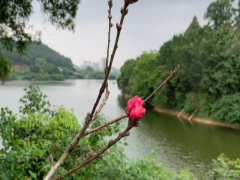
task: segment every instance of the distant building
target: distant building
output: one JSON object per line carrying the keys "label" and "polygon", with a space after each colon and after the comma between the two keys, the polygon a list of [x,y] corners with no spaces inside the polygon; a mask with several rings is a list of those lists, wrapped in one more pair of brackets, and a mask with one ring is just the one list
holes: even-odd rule
{"label": "distant building", "polygon": [[82,70],[85,70],[87,67],[88,66],[92,67],[91,66],[91,61],[84,61],[84,63],[81,67]]}
{"label": "distant building", "polygon": [[111,67],[110,75],[111,74],[116,75],[116,76],[120,75],[120,70],[115,68],[116,67]]}
{"label": "distant building", "polygon": [[97,63],[93,62],[92,64],[92,68],[95,70],[99,70],[99,63]]}
{"label": "distant building", "polygon": [[78,70],[82,69],[81,68],[74,64],[73,63],[73,68],[77,69]]}
{"label": "distant building", "polygon": [[100,61],[99,68],[101,71],[104,71],[106,64],[106,58],[102,58]]}

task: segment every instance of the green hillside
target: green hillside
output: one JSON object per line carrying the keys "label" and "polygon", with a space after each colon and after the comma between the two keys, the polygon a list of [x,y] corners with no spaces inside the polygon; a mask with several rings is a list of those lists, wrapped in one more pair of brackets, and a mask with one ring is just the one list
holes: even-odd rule
{"label": "green hillside", "polygon": [[26,50],[26,55],[20,56],[15,49],[13,52],[6,51],[5,49],[1,49],[1,54],[11,61],[15,66],[15,64],[20,65],[26,65],[31,66],[29,65],[34,65],[36,59],[38,58],[42,58],[46,59],[47,63],[50,63],[57,67],[64,67],[72,69],[73,65],[71,59],[63,56],[59,53],[55,51],[46,45],[42,44],[38,45],[39,44],[32,44],[28,46]]}

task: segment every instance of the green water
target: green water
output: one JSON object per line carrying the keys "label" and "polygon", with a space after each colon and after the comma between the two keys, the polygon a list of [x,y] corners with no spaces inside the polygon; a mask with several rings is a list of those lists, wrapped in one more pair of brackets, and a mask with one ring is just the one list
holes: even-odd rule
{"label": "green water", "polygon": [[[212,159],[217,158],[221,153],[225,153],[232,159],[240,158],[240,131],[194,123],[192,124],[185,120],[181,121],[177,117],[157,113],[152,110],[148,110],[141,121],[143,125],[131,131],[131,136],[126,139],[130,146],[125,147],[125,153],[130,158],[135,158],[150,154],[152,149],[156,152],[158,162],[163,162],[166,168],[181,169],[188,165],[190,170],[196,169],[205,173],[211,168]],[[74,111],[80,123],[81,123],[86,115],[91,109],[96,98],[102,82],[101,80],[69,80],[62,82],[15,81],[7,82],[4,86],[0,86],[0,107],[8,107],[16,114],[20,105],[17,101],[23,96],[24,92],[23,89],[31,84],[39,86],[44,94],[47,94],[51,104],[59,105],[63,105],[68,109],[74,108]],[[111,118],[115,118],[125,113],[124,110],[127,104],[127,100],[123,97],[117,87],[117,84],[112,84],[116,81],[109,81],[110,96],[105,107],[103,109],[104,113]],[[127,122],[123,122],[125,125]]]}

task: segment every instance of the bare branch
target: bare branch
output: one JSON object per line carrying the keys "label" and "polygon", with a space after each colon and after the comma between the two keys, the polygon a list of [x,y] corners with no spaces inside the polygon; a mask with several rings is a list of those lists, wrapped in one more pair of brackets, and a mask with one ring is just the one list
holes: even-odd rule
{"label": "bare branch", "polygon": [[112,17],[111,13],[111,9],[113,5],[112,0],[109,0],[108,2],[109,8],[108,13],[109,11],[109,17],[108,15],[109,21],[109,26],[108,39],[107,54],[106,62],[105,71],[105,75],[107,73],[108,63],[109,55],[110,41],[110,36],[112,24],[111,21]]}
{"label": "bare branch", "polygon": [[158,88],[154,90],[154,92],[147,97],[144,101],[145,102],[147,102],[157,91],[167,83],[169,79],[173,77],[178,71],[180,69],[180,65],[178,65],[173,71],[171,70],[169,74],[169,75],[165,80]]}
{"label": "bare branch", "polygon": [[102,103],[99,107],[99,108],[95,113],[95,114],[90,123],[91,123],[95,120],[96,120],[99,114],[106,103],[107,100],[110,94],[109,90],[108,89],[108,82],[106,85],[106,93]]}
{"label": "bare branch", "polygon": [[115,123],[116,122],[120,121],[120,120],[125,118],[129,116],[127,114],[123,114],[125,115],[122,115],[119,117],[115,119],[110,121],[103,124],[102,125],[90,130],[86,131],[83,136],[86,136],[94,132],[98,131],[98,130],[110,125]]}
{"label": "bare branch", "polygon": [[97,158],[100,158],[104,152],[108,150],[109,148],[115,144],[124,137],[130,135],[129,131],[138,124],[138,123],[140,119],[132,120],[129,119],[129,120],[131,123],[130,122],[127,128],[126,128],[124,132],[120,133],[119,133],[118,137],[113,140],[111,139],[107,145],[108,146],[106,146],[96,154],[91,157],[92,158],[87,159],[82,163],[72,169],[61,175],[50,180],[58,180],[63,178],[79,169],[87,164]]}
{"label": "bare branch", "polygon": [[[115,43],[111,57],[109,66],[108,67],[105,76],[105,78],[99,91],[99,93],[95,103],[92,109],[91,113],[88,113],[85,123],[83,127],[76,137],[76,139],[75,137],[66,151],[65,151],[59,160],[50,170],[48,174],[44,179],[45,180],[49,180],[59,167],[63,164],[65,160],[68,156],[73,150],[75,146],[76,146],[86,130],[89,126],[92,121],[95,111],[97,107],[107,85],[107,81],[111,68],[114,58],[118,45],[119,38],[120,36],[121,30],[118,30],[117,35],[115,41]],[[120,23],[121,28],[127,11],[128,3],[127,5],[125,2],[123,11],[120,22]],[[110,26],[112,26],[111,23]]]}
{"label": "bare branch", "polygon": [[75,127],[74,133],[72,138],[72,142],[73,140],[76,136],[76,129]]}

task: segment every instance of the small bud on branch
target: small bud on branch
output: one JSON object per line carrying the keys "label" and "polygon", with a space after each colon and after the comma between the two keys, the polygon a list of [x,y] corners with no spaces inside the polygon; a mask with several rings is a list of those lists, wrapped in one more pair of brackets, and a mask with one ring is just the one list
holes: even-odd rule
{"label": "small bud on branch", "polygon": [[109,0],[108,3],[109,7],[112,7],[113,5],[113,4],[112,0]]}
{"label": "small bud on branch", "polygon": [[130,131],[126,132],[125,133],[123,132],[119,132],[119,135],[122,137],[130,136]]}
{"label": "small bud on branch", "polygon": [[90,150],[87,156],[87,159],[91,158],[93,156],[93,152],[94,151]]}
{"label": "small bud on branch", "polygon": [[52,154],[49,155],[50,163],[51,168],[53,165],[53,159]]}
{"label": "small bud on branch", "polygon": [[101,158],[105,155],[103,154],[102,154],[97,157],[100,158]]}
{"label": "small bud on branch", "polygon": [[142,125],[142,124],[139,120],[134,126],[134,127],[138,127],[138,126]]}
{"label": "small bud on branch", "polygon": [[122,15],[123,12],[123,8],[121,6],[121,10],[120,11]]}
{"label": "small bud on branch", "polygon": [[139,0],[125,0],[125,3],[128,4],[132,4],[137,2]]}
{"label": "small bud on branch", "polygon": [[119,25],[117,22],[116,27],[118,31],[121,31],[122,27],[122,25]]}
{"label": "small bud on branch", "polygon": [[109,140],[108,146],[109,144],[111,146],[113,143],[113,139]]}

